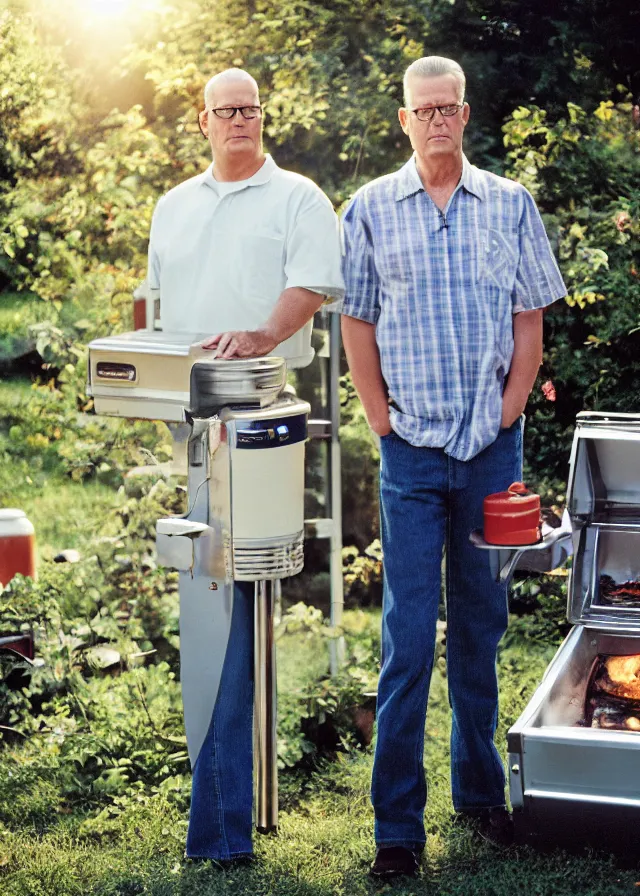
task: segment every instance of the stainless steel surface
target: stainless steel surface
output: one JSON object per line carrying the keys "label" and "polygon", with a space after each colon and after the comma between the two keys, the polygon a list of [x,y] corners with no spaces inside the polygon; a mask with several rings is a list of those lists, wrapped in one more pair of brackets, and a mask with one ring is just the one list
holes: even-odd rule
{"label": "stainless steel surface", "polygon": [[552,529],[536,544],[520,546],[502,546],[488,543],[480,530],[474,530],[470,535],[470,541],[477,548],[490,551],[489,558],[491,573],[496,581],[508,582],[516,570],[543,572],[558,568],[564,564],[573,551],[572,536],[570,525],[564,525],[560,528]]}
{"label": "stainless steel surface", "polygon": [[508,734],[510,790],[518,839],[530,842],[560,842],[572,845],[590,843],[616,851],[639,851],[636,833],[640,822],[640,736],[637,732],[586,727],[587,690],[598,657],[640,655],[640,608],[609,603],[601,595],[601,576],[607,576],[619,583],[640,578],[640,415],[579,414],[572,448],[567,502],[573,528],[574,559],[569,581],[568,617],[576,623],[546,671],[539,687]]}
{"label": "stainless steel surface", "polygon": [[166,333],[148,330],[139,330],[95,339],[89,345],[90,350],[100,352],[112,352],[120,356],[134,356],[140,354],[147,354],[159,357],[173,356],[184,358],[193,353],[193,346],[201,342],[211,334],[195,333]]}
{"label": "stainless steel surface", "polygon": [[640,581],[640,528],[620,525],[614,526],[590,525],[580,529],[579,545],[571,575],[569,587],[568,616],[570,621],[602,630],[618,632],[622,634],[640,633],[640,607],[611,604],[602,599],[600,589],[600,576],[606,575],[620,583],[631,580]]}
{"label": "stainless steel surface", "polygon": [[224,360],[209,358],[199,358],[191,368],[190,387],[191,402],[190,409],[194,416],[202,415],[209,416],[211,410],[217,410],[225,404],[250,403],[266,403],[274,400],[284,389],[286,382],[286,365],[284,359],[276,357],[250,359]]}
{"label": "stainless steel surface", "polygon": [[[339,387],[340,369],[340,322],[338,314],[332,314],[330,325],[330,378],[329,386],[332,428],[328,472],[331,485],[330,516],[333,522],[330,543],[330,569],[331,591],[330,622],[334,632],[342,626],[344,603],[344,587],[342,549],[342,493],[341,470],[341,450],[339,437],[340,419]],[[330,669],[333,676],[337,675],[344,661],[345,649],[344,636],[330,640]]]}
{"label": "stainless steel surface", "polygon": [[593,666],[599,655],[624,655],[640,653],[640,638],[630,636],[626,637],[576,626],[572,630],[549,666],[541,683],[522,714],[508,732],[510,757],[520,768],[522,798],[570,799],[615,801],[640,808],[640,737],[637,733],[577,727],[584,717],[587,688]]}
{"label": "stainless steel surface", "polygon": [[638,473],[640,442],[640,415],[613,415],[579,414],[572,449],[568,494],[568,507],[574,524],[613,523],[631,522],[636,525],[640,525],[640,477]]}
{"label": "stainless steel surface", "polygon": [[254,712],[255,730],[256,826],[261,833],[276,832],[278,823],[277,729],[276,657],[273,630],[273,621],[276,587],[274,582],[262,580],[256,583],[254,640],[254,665],[255,708]]}
{"label": "stainless steel surface", "polygon": [[601,598],[600,576],[609,576],[616,582],[640,579],[640,419],[640,415],[580,414],[578,418],[572,449],[568,495],[568,505],[575,529],[576,555],[569,585],[568,617],[572,622],[621,633],[640,633],[640,608],[610,604]]}
{"label": "stainless steel surface", "polygon": [[[190,540],[193,546],[193,565],[179,574],[181,682],[187,743],[192,769],[195,764],[208,730],[217,698],[230,631],[234,596],[234,585],[231,573],[231,524],[229,447],[221,437],[222,425],[219,420],[194,420],[188,454],[202,457],[202,463],[189,466],[188,483],[188,517],[159,521],[159,533],[166,538],[190,538],[181,531],[190,527],[195,530]],[[205,526],[203,533],[211,533],[209,539],[197,534],[198,524]],[[169,535],[172,527],[177,534]]]}

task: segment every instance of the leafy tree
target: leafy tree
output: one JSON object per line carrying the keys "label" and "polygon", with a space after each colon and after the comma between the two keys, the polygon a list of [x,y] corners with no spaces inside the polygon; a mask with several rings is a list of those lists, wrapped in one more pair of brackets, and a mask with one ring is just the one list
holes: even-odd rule
{"label": "leafy tree", "polygon": [[567,105],[567,116],[551,125],[545,112],[537,107],[516,109],[504,128],[511,174],[531,190],[558,234],[558,254],[568,290],[567,302],[558,302],[548,315],[544,373],[555,381],[557,399],[551,411],[540,395],[534,405],[535,446],[532,461],[538,469],[564,476],[568,449],[566,435],[578,411],[585,409],[628,412],[640,410],[640,372],[636,361],[640,344],[640,133],[633,127],[630,102],[603,101],[591,115],[575,104]]}

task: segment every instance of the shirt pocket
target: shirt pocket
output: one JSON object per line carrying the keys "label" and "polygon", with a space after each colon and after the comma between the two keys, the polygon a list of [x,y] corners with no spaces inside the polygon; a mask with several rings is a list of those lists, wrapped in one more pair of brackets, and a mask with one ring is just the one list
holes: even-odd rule
{"label": "shirt pocket", "polygon": [[260,298],[274,306],[284,287],[284,238],[268,233],[255,231],[244,235],[241,241],[241,251],[239,261],[241,265],[243,292],[248,297]]}
{"label": "shirt pocket", "polygon": [[507,292],[510,296],[515,286],[520,253],[519,244],[519,235],[517,231],[503,230],[489,228],[480,232],[480,249],[478,269],[478,280],[482,286]]}

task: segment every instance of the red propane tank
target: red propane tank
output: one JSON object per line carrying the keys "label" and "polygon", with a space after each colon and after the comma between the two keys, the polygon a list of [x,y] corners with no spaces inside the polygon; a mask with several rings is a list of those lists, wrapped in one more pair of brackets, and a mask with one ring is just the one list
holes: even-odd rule
{"label": "red propane tank", "polygon": [[540,538],[540,497],[528,491],[524,483],[514,482],[506,491],[487,496],[483,501],[484,521],[484,538],[487,543],[502,545],[523,545],[537,543]]}
{"label": "red propane tank", "polygon": [[10,508],[0,508],[0,586],[6,585],[17,572],[26,576],[35,577],[36,569],[35,543],[34,528],[22,510]]}

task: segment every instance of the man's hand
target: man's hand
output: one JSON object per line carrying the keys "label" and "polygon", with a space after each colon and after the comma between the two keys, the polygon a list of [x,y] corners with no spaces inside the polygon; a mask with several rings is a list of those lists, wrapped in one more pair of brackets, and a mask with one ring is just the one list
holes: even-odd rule
{"label": "man's hand", "polygon": [[201,343],[202,348],[215,351],[214,357],[222,359],[247,358],[256,357],[267,355],[273,350],[278,343],[275,338],[264,329],[250,331],[230,331],[215,335]]}

